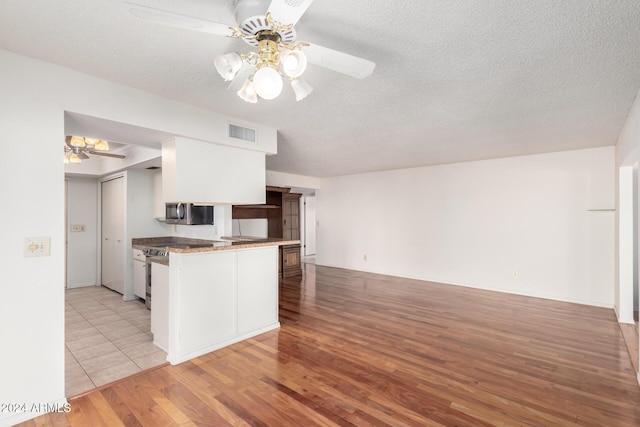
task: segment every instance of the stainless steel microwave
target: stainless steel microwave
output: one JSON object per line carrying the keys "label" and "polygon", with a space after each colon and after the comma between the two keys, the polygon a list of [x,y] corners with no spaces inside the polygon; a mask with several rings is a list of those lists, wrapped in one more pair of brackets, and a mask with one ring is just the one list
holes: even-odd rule
{"label": "stainless steel microwave", "polygon": [[214,222],[213,206],[197,205],[190,203],[167,203],[165,213],[165,222],[169,224],[194,225],[209,224],[213,224]]}

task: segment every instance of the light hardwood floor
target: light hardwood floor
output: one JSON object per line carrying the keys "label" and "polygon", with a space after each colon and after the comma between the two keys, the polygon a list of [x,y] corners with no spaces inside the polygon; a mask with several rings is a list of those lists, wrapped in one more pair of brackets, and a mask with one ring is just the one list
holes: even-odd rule
{"label": "light hardwood floor", "polygon": [[355,425],[464,426],[550,426],[555,425],[640,426],[640,390],[613,310],[304,264],[305,277],[280,281],[280,329],[175,366],[165,366],[108,385],[71,400],[72,411],[67,414],[48,414],[23,425],[126,426],[194,425],[309,426]]}

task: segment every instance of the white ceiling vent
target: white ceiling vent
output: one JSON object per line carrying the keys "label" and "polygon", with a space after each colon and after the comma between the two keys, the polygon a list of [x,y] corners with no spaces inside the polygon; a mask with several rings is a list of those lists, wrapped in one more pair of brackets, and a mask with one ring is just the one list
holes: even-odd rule
{"label": "white ceiling vent", "polygon": [[256,135],[256,130],[249,128],[236,125],[232,124],[229,124],[228,131],[228,135],[230,138],[237,139],[248,142],[255,143],[257,142]]}

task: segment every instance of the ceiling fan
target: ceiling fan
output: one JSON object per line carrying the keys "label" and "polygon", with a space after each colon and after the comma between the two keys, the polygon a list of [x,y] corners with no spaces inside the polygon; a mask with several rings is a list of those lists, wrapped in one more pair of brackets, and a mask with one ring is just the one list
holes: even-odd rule
{"label": "ceiling fan", "polygon": [[294,26],[310,6],[313,0],[234,0],[237,27],[159,9],[127,1],[123,2],[129,13],[135,17],[166,25],[222,36],[240,38],[255,49],[247,53],[233,52],[216,56],[213,61],[217,71],[227,81],[233,81],[245,64],[251,67],[251,73],[237,94],[244,100],[251,103],[257,103],[258,97],[269,100],[278,97],[282,91],[284,78],[289,81],[298,101],[306,97],[312,90],[309,84],[300,79],[306,68],[307,62],[353,77],[363,79],[374,72],[375,63],[362,58],[307,42],[298,42]]}
{"label": "ceiling fan", "polygon": [[75,136],[65,136],[64,159],[65,163],[81,163],[83,160],[91,158],[87,154],[123,159],[127,156],[107,152],[109,149],[109,145],[107,141],[99,139],[87,138]]}

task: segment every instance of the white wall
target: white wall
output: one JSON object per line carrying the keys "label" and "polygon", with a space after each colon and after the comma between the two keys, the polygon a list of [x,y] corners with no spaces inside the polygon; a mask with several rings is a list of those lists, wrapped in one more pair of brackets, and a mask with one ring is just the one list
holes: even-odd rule
{"label": "white wall", "polygon": [[232,224],[232,231],[231,235],[236,236],[244,236],[268,238],[268,220],[265,218],[256,218],[254,219],[233,219]]}
{"label": "white wall", "polygon": [[300,212],[302,212],[301,227],[301,241],[303,248],[302,255],[305,256],[315,255],[316,251],[316,201],[315,196],[301,196],[301,207]]}
{"label": "white wall", "polygon": [[[98,196],[99,192],[98,181],[94,178],[67,177],[68,213],[67,239],[68,243],[67,252],[67,288],[73,288],[94,285],[98,284],[97,272],[98,268],[98,253],[97,249],[99,240],[98,217]],[[81,232],[71,232],[71,225],[82,225],[86,228]]]}
{"label": "white wall", "polygon": [[[619,322],[630,322],[629,312],[633,306],[637,306],[637,296],[628,288],[633,285],[630,281],[629,272],[633,265],[636,281],[640,254],[637,253],[640,226],[638,222],[638,205],[640,186],[638,179],[637,166],[640,161],[640,95],[639,91],[625,123],[616,143],[616,165],[621,173],[615,174],[617,178],[623,177],[631,171],[635,184],[618,180],[616,187],[618,190],[616,196],[616,236],[617,240],[616,249],[616,259],[619,263],[620,270],[616,269],[616,277],[614,293],[615,307]],[[636,223],[635,232],[630,240],[628,234],[634,227],[626,222],[624,216],[628,217],[631,212]],[[635,195],[628,195],[629,188],[635,191]],[[632,305],[627,299],[635,298]],[[633,260],[633,248],[637,250]],[[638,380],[640,383],[640,373],[637,373]],[[632,200],[633,207],[627,205]]]}
{"label": "white wall", "polygon": [[[3,348],[10,349],[2,353],[0,367],[0,402],[48,403],[64,400],[64,167],[61,148],[64,135],[64,112],[68,111],[148,128],[199,140],[235,145],[241,144],[226,137],[228,118],[211,112],[93,77],[54,65],[0,50],[0,134],[3,138],[0,174],[2,182],[2,199],[19,208],[19,214],[13,209],[0,209],[0,232],[3,242],[0,246],[0,259],[3,264],[3,285],[0,294],[0,324],[5,325],[0,335]],[[51,255],[47,257],[23,258],[23,238],[40,236],[51,237]],[[274,128],[258,126],[259,142],[253,145],[257,151],[276,153],[277,134]],[[8,425],[38,415],[34,413],[19,414],[0,413],[0,425]]]}
{"label": "white wall", "polygon": [[[316,262],[320,264],[480,288],[611,307],[613,303],[614,259],[614,147],[601,148],[355,175],[325,179],[316,195],[318,228]],[[518,278],[511,277],[514,270],[520,274]]]}
{"label": "white wall", "polygon": [[[640,224],[637,223],[635,235],[629,236],[634,227],[626,222],[624,217],[629,215],[633,216],[633,212],[638,210],[637,202],[639,198],[637,193],[640,188],[638,180],[638,175],[635,171],[640,160],[640,91],[636,97],[616,144],[616,165],[619,169],[616,185],[617,190],[616,199],[616,258],[619,264],[616,270],[616,277],[614,293],[615,308],[619,321],[626,323],[632,320],[632,310],[637,301],[630,302],[628,298],[633,298],[633,274],[631,270],[635,266],[636,272],[639,260],[633,258],[633,248],[637,246],[639,238],[638,233],[640,229]],[[620,182],[620,178],[631,173],[636,182]],[[635,187],[636,195],[628,194],[629,190],[633,192]],[[620,200],[621,194],[626,200]],[[629,206],[630,202],[636,206]],[[620,248],[628,248],[621,251]]]}
{"label": "white wall", "polygon": [[298,175],[267,170],[266,173],[266,184],[270,186],[288,187],[291,188],[298,187],[310,189],[318,189],[322,186],[322,181],[320,178]]}
{"label": "white wall", "polygon": [[619,167],[624,164],[629,165],[633,164],[638,158],[638,153],[640,150],[640,91],[639,91],[633,104],[624,126],[618,138],[616,145],[616,163]]}
{"label": "white wall", "polygon": [[[0,175],[2,199],[19,208],[19,214],[13,209],[0,209],[0,227],[3,243],[0,247],[3,277],[0,293],[0,324],[4,326],[0,335],[3,349],[0,366],[0,402],[56,402],[64,397],[64,171],[59,140],[64,136],[63,113],[58,101],[48,97],[51,86],[59,83],[50,79],[33,63],[0,50],[0,94],[0,132],[3,152],[0,158]],[[51,237],[51,256],[25,259],[22,252],[23,238],[32,237]],[[21,415],[0,412],[0,425],[13,424]],[[23,415],[22,419],[33,415]]]}

